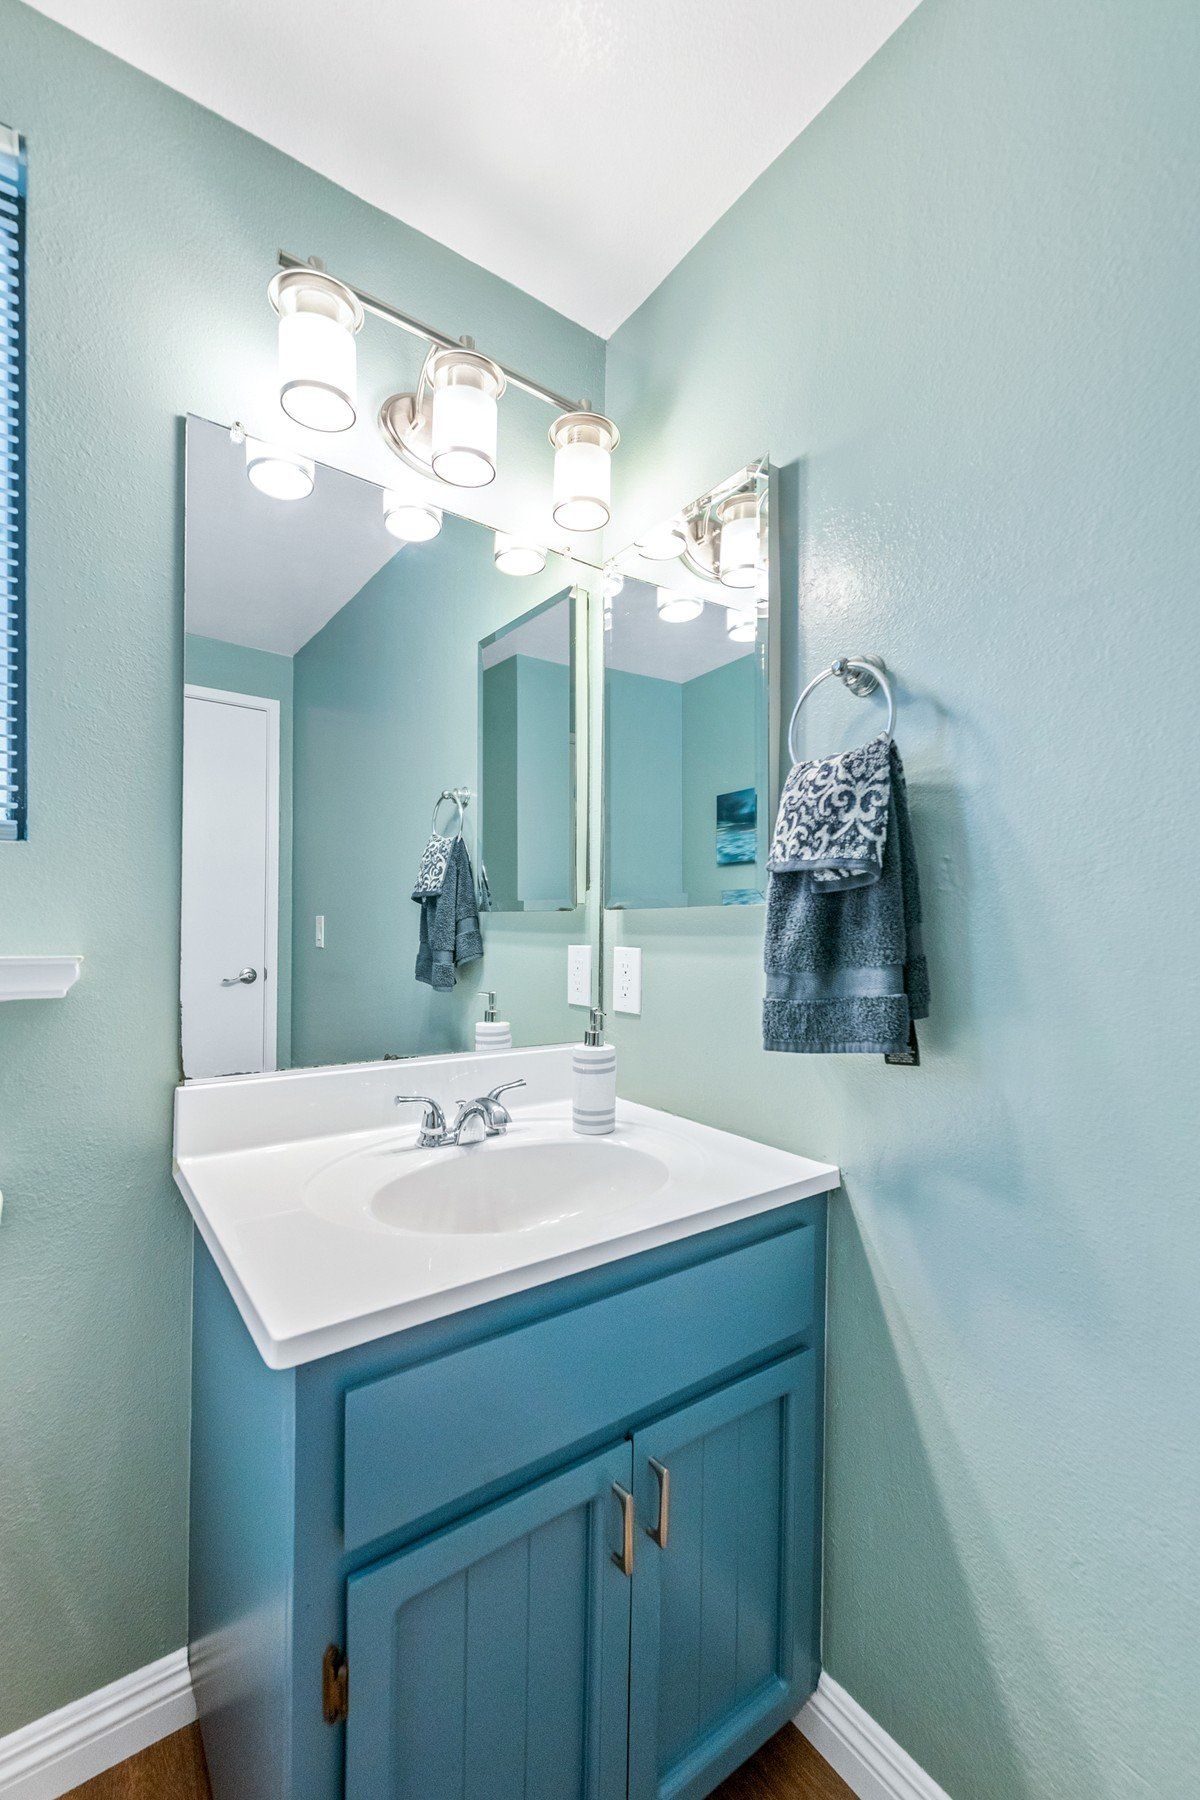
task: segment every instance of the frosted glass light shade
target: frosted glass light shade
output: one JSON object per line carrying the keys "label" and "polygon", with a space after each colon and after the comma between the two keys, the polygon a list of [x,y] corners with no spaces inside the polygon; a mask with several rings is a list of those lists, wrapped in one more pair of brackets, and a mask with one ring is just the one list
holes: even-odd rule
{"label": "frosted glass light shade", "polygon": [[315,484],[315,465],[312,460],[288,449],[248,437],[245,441],[246,466],[248,479],[260,492],[274,499],[289,500],[303,499],[313,492]]}
{"label": "frosted glass light shade", "polygon": [[686,547],[686,537],[682,524],[677,520],[668,520],[650,529],[636,544],[637,552],[648,561],[664,561],[680,556]]}
{"label": "frosted glass light shade", "polygon": [[601,415],[581,411],[562,415],[550,429],[550,440],[555,449],[552,510],[555,522],[567,532],[584,533],[601,529],[611,518],[611,455],[620,439],[616,426]]}
{"label": "frosted glass light shade", "polygon": [[731,642],[740,643],[754,643],[757,633],[757,615],[755,610],[743,611],[730,609],[726,624],[726,633]]}
{"label": "frosted glass light shade", "polygon": [[497,366],[475,352],[442,350],[431,359],[429,377],[432,390],[431,421],[431,465],[438,478],[459,488],[477,488],[490,484],[497,474],[498,400],[504,389],[504,378]]}
{"label": "frosted glass light shade", "polygon": [[721,585],[735,589],[754,589],[757,583],[759,560],[759,519],[756,497],[751,494],[733,495],[721,504],[718,516],[717,574]]}
{"label": "frosted glass light shade", "polygon": [[436,537],[442,528],[443,516],[442,508],[417,496],[406,495],[394,489],[384,490],[382,502],[384,525],[391,535],[405,542],[427,542]]}
{"label": "frosted glass light shade", "polygon": [[656,604],[658,617],[665,623],[678,623],[691,622],[700,616],[704,603],[700,597],[660,587],[657,591]]}
{"label": "frosted glass light shade", "polygon": [[516,576],[526,576],[538,574],[546,567],[547,551],[510,534],[496,531],[494,541],[494,562],[497,569],[504,573]]}
{"label": "frosted glass light shade", "polygon": [[279,316],[278,337],[278,365],[281,407],[287,415],[304,427],[325,432],[341,432],[355,423],[357,399],[355,337],[363,321],[363,308],[351,291],[335,280],[317,271],[287,270],[273,280],[268,293]]}
{"label": "frosted glass light shade", "polygon": [[626,578],[617,568],[609,567],[604,570],[602,578],[602,595],[605,600],[611,600],[622,592]]}

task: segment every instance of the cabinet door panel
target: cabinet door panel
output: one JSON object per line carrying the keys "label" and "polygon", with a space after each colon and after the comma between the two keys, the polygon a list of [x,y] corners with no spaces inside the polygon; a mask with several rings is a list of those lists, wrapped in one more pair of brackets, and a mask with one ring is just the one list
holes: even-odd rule
{"label": "cabinet door panel", "polygon": [[627,1774],[628,1660],[631,1584],[611,1559],[620,1542],[620,1511],[612,1486],[631,1481],[631,1447],[626,1442],[350,1579],[346,1598],[351,1697],[347,1734],[347,1800],[602,1800],[625,1800]]}
{"label": "cabinet door panel", "polygon": [[[814,1353],[806,1351],[703,1399],[634,1436],[634,1473],[639,1519],[644,1525],[634,1577],[630,1759],[631,1800],[698,1800],[797,1709],[811,1687],[815,1631],[818,1418]],[[670,1472],[669,1526],[665,1549],[650,1539],[660,1523],[660,1481],[653,1462]]]}

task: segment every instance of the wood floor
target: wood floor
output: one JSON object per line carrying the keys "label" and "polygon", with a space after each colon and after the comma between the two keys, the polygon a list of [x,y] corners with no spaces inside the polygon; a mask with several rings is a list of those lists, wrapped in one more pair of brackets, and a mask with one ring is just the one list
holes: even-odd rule
{"label": "wood floor", "polygon": [[[138,1756],[75,1789],[63,1800],[211,1800],[199,1730],[194,1726],[163,1740]],[[715,1791],[710,1800],[855,1800],[851,1790],[813,1749],[794,1727],[787,1725],[760,1752]]]}

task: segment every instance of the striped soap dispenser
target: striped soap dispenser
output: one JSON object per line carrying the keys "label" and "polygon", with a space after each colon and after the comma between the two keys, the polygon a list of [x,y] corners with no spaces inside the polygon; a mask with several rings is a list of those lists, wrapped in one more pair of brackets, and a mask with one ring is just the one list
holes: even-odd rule
{"label": "striped soap dispenser", "polygon": [[573,1051],[572,1122],[575,1132],[590,1135],[604,1135],[614,1131],[616,1098],[616,1047],[603,1044],[602,1029],[605,1015],[597,1008],[592,1008],[584,1040]]}

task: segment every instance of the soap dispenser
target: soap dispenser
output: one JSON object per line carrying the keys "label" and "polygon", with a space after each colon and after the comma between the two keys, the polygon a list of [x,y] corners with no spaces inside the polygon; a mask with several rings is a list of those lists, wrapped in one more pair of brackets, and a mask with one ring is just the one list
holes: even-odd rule
{"label": "soap dispenser", "polygon": [[614,1045],[604,1045],[602,1037],[603,1012],[593,1007],[583,1044],[576,1047],[573,1054],[572,1121],[575,1132],[590,1135],[604,1135],[614,1131],[616,1098],[616,1053]]}
{"label": "soap dispenser", "polygon": [[496,996],[493,991],[484,991],[485,1011],[483,1019],[475,1024],[475,1047],[476,1051],[511,1049],[513,1044],[510,1022],[497,1019]]}

